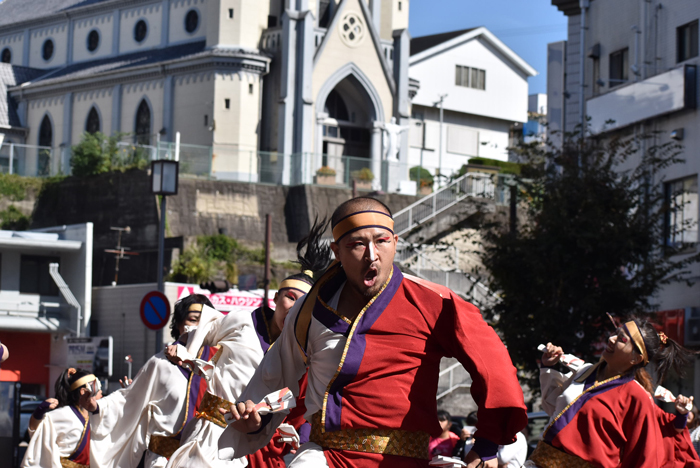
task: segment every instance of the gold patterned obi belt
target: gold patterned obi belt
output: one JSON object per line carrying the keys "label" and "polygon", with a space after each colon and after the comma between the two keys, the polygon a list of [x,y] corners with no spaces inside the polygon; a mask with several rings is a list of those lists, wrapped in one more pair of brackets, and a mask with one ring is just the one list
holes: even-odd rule
{"label": "gold patterned obi belt", "polygon": [[228,411],[233,403],[207,392],[206,392],[200,404],[196,417],[205,419],[221,427],[227,428],[227,425],[223,415],[218,410],[222,408]]}
{"label": "gold patterned obi belt", "polygon": [[343,450],[401,456],[429,460],[429,445],[430,437],[428,433],[407,431],[396,429],[346,429],[330,432],[322,432],[321,413],[319,412],[312,416],[312,428],[309,440],[327,449]]}
{"label": "gold patterned obi belt", "polygon": [[169,459],[172,455],[180,446],[180,440],[172,436],[164,436],[154,435],[150,437],[148,449],[152,452]]}
{"label": "gold patterned obi belt", "polygon": [[62,457],[60,458],[61,466],[64,468],[89,468],[89,465],[85,465],[77,463],[73,461],[66,457]]}
{"label": "gold patterned obi belt", "polygon": [[529,461],[534,462],[538,468],[594,468],[594,465],[574,455],[569,454],[543,441],[540,441],[530,457]]}

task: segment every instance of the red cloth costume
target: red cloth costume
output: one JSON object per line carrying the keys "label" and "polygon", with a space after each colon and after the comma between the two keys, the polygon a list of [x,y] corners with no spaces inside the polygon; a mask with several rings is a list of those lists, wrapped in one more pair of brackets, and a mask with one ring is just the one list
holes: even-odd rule
{"label": "red cloth costume", "polygon": [[664,463],[660,466],[663,468],[681,468],[685,467],[694,468],[700,468],[700,461],[691,442],[689,432],[686,427],[679,433],[673,425],[677,415],[668,413],[654,405],[664,443]]}

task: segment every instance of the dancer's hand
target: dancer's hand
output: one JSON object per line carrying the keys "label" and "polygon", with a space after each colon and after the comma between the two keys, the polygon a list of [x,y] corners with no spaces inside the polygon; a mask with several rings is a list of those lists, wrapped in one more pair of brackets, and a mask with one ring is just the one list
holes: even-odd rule
{"label": "dancer's hand", "polygon": [[472,450],[469,451],[464,460],[467,465],[467,468],[498,468],[498,457],[483,462],[477,453]]}
{"label": "dancer's hand", "polygon": [[133,379],[130,379],[126,376],[125,375],[123,379],[119,379],[119,382],[122,388],[125,388],[129,386],[133,381]]}
{"label": "dancer's hand", "polygon": [[678,395],[675,402],[675,408],[678,413],[682,415],[686,414],[690,411],[686,407],[693,401],[693,397],[686,397],[682,395]]}
{"label": "dancer's hand", "polygon": [[165,351],[165,357],[169,360],[174,364],[181,366],[182,365],[182,361],[181,360],[177,355],[177,344],[172,344],[174,345],[170,345],[166,346]]}
{"label": "dancer's hand", "polygon": [[564,353],[562,348],[554,345],[550,342],[548,342],[545,350],[542,356],[541,362],[543,366],[547,367],[551,367],[559,363],[561,357]]}
{"label": "dancer's hand", "polygon": [[261,417],[255,408],[255,404],[250,399],[244,403],[239,402],[230,406],[229,411],[221,408],[218,410],[225,415],[229,413],[234,421],[230,425],[240,432],[245,433],[250,433],[259,430],[262,424]]}

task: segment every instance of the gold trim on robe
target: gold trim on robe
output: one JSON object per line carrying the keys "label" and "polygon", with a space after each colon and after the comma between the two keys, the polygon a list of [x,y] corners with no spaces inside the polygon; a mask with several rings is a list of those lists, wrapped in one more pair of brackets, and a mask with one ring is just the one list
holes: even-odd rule
{"label": "gold trim on robe", "polygon": [[197,418],[203,418],[226,429],[227,425],[223,415],[218,410],[222,408],[228,411],[234,403],[228,401],[224,399],[207,392],[206,392],[200,405],[200,409],[197,413]]}
{"label": "gold trim on robe", "polygon": [[61,466],[64,468],[89,468],[89,465],[84,465],[80,464],[68,459],[67,457],[61,457],[60,462],[61,460]]}
{"label": "gold trim on robe", "polygon": [[312,425],[310,440],[324,448],[333,449],[401,456],[429,460],[429,451],[430,434],[420,431],[414,432],[395,429],[346,429],[330,432],[324,432],[320,411],[312,415]]}
{"label": "gold trim on robe", "polygon": [[594,465],[574,455],[569,454],[543,441],[540,441],[528,460],[535,463],[538,468],[594,468]]}

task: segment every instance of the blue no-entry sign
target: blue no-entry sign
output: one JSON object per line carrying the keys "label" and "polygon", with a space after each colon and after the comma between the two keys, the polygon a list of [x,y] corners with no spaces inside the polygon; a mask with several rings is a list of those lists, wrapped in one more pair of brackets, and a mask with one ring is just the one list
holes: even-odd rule
{"label": "blue no-entry sign", "polygon": [[158,330],[164,327],[168,322],[170,315],[170,306],[169,301],[165,295],[158,291],[151,291],[145,295],[141,302],[140,309],[141,318],[146,327],[152,330]]}

